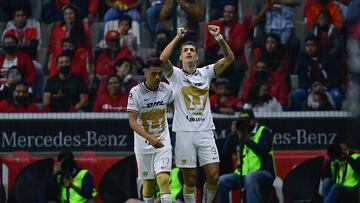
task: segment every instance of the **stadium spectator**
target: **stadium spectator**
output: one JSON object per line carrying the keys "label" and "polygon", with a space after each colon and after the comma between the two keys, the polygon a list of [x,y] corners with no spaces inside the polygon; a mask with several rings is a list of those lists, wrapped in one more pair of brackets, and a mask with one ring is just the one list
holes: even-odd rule
{"label": "stadium spectator", "polygon": [[15,10],[20,7],[24,8],[29,15],[31,15],[31,7],[30,0],[14,0],[10,1],[6,0],[0,0],[0,11],[2,14],[1,18],[0,16],[0,21],[6,22],[7,21],[12,19],[14,10]]}
{"label": "stadium spectator", "polygon": [[218,78],[215,83],[215,89],[214,94],[210,95],[210,100],[211,108],[212,112],[216,113],[229,114],[231,115],[240,110],[242,106],[240,102],[236,97],[231,95],[229,88],[228,90],[229,83],[228,79]]}
{"label": "stadium spectator", "polygon": [[302,109],[302,104],[306,97],[308,91],[315,80],[319,80],[323,81],[324,85],[329,89],[337,109],[340,107],[342,100],[342,95],[340,91],[336,85],[335,79],[336,73],[334,69],[334,66],[329,63],[329,60],[321,54],[319,38],[309,35],[305,40],[305,51],[299,58],[296,72],[299,78],[299,88],[294,90],[290,93],[291,105],[290,105],[292,110],[298,110]]}
{"label": "stadium spectator", "polygon": [[10,91],[12,95],[6,99],[1,101],[0,102],[0,112],[5,113],[34,113],[39,111],[38,107],[33,101],[31,95],[29,95],[29,88],[26,82],[18,82],[14,84],[13,85]]}
{"label": "stadium spectator", "polygon": [[334,110],[335,108],[335,104],[331,96],[327,91],[324,85],[324,81],[320,79],[321,80],[315,80],[312,84],[311,90],[308,95],[306,106],[307,111],[308,110]]}
{"label": "stadium spectator", "polygon": [[0,83],[2,84],[6,83],[8,75],[7,75],[9,68],[13,66],[17,66],[19,71],[20,71],[24,78],[23,78],[27,83],[30,87],[32,85],[36,78],[36,70],[32,61],[32,58],[26,54],[22,52],[17,49],[18,40],[17,40],[16,36],[15,36],[11,34],[6,34],[2,42],[3,48],[4,53],[0,53]]}
{"label": "stadium spectator", "polygon": [[105,13],[103,22],[105,23],[109,21],[118,19],[121,15],[127,15],[131,17],[133,21],[140,22],[140,14],[138,9],[140,9],[141,8],[142,0],[105,0],[106,5],[110,8]]}
{"label": "stadium spectator", "polygon": [[92,110],[94,112],[126,112],[127,103],[128,97],[128,93],[122,91],[121,86],[122,80],[116,75],[111,75],[107,80],[107,91],[103,94],[97,98]]}
{"label": "stadium spectator", "polygon": [[136,55],[136,54],[138,50],[137,37],[135,36],[131,33],[129,33],[129,31],[131,28],[132,24],[132,20],[130,17],[126,15],[121,15],[118,21],[119,25],[120,41],[120,46],[124,46],[124,45],[128,47],[134,55]]}
{"label": "stadium spectator", "polygon": [[[128,94],[129,93],[131,88],[137,84],[137,82],[134,77],[132,71],[132,64],[130,60],[124,59],[120,59],[115,65],[115,69],[114,74],[119,77],[121,82],[120,85],[120,90],[126,94]],[[98,97],[99,96],[106,93],[107,88],[107,84],[108,78],[104,78],[100,81],[97,93]]]}
{"label": "stadium spectator", "polygon": [[87,89],[83,81],[80,77],[75,75],[71,73],[71,57],[63,54],[59,56],[57,61],[59,74],[54,76],[47,79],[45,87],[43,97],[43,112],[76,112],[84,110],[88,103],[88,96]]}
{"label": "stadium spectator", "polygon": [[297,6],[300,4],[300,0],[275,0],[269,5],[270,9],[267,11],[266,16],[265,29],[266,33],[274,33],[280,36],[281,42],[282,44],[286,44],[293,43],[290,38],[295,38],[294,33],[294,27],[295,27],[293,18],[295,10],[295,6]]}
{"label": "stadium spectator", "polygon": [[85,48],[87,52],[89,59],[90,63],[93,63],[93,56],[91,39],[90,35],[89,26],[87,21],[83,21],[79,16],[79,11],[74,5],[68,4],[63,9],[64,13],[63,14],[63,20],[57,22],[52,30],[50,37],[50,41],[48,50],[49,54],[49,63],[48,67],[49,71],[56,68],[57,57],[62,53],[62,41],[64,38],[68,38],[72,39],[75,43],[77,48]]}
{"label": "stadium spectator", "polygon": [[117,31],[111,30],[106,33],[105,38],[107,46],[107,48],[100,51],[99,55],[97,58],[95,66],[96,77],[100,80],[114,73],[115,65],[119,60],[123,59],[132,60],[133,56],[130,50],[125,46],[120,46],[120,33]]}
{"label": "stadium spectator", "polygon": [[325,56],[330,56],[329,59],[336,59],[332,62],[336,62],[336,60],[340,60],[340,56],[342,55],[342,52],[344,45],[343,39],[340,32],[336,29],[334,24],[331,23],[331,16],[328,10],[324,10],[319,13],[318,18],[317,24],[309,31],[309,35],[313,35],[319,38],[321,47],[321,50]]}
{"label": "stadium spectator", "polygon": [[155,48],[156,50],[154,55],[156,56],[160,56],[161,53],[169,42],[170,42],[171,38],[171,31],[166,29],[161,29],[157,31],[156,30],[155,39]]}
{"label": "stadium spectator", "polygon": [[49,23],[58,21],[62,19],[63,12],[63,8],[71,4],[75,6],[79,9],[79,16],[77,16],[81,19],[86,19],[89,24],[92,24],[98,12],[98,9],[100,5],[100,0],[57,0],[55,1],[43,1],[42,4],[42,21],[46,23]]}
{"label": "stadium spectator", "polygon": [[[179,0],[177,7],[177,24],[176,24],[178,28],[182,27],[186,27],[188,29],[188,33],[186,37],[187,40],[195,41],[196,42],[199,38],[199,30],[198,23],[200,20],[202,12],[202,6],[200,0]],[[159,15],[159,18],[162,22],[158,24],[158,29],[167,29],[172,30],[172,22],[173,4],[173,0],[164,0],[164,5]]]}
{"label": "stadium spectator", "polygon": [[[237,14],[237,10],[234,4],[228,4],[224,6],[223,13],[223,18],[216,20],[210,21],[207,25],[215,25],[219,26],[222,31],[222,35],[233,51],[236,58],[230,68],[223,73],[222,77],[229,79],[231,85],[230,89],[232,95],[237,95],[244,76],[244,72],[246,71],[247,67],[244,51],[246,42],[248,41],[249,37],[248,38],[249,30],[251,25],[242,24],[238,22]],[[219,59],[222,58],[222,54],[220,48],[216,42],[206,29],[204,39],[205,61],[206,64],[210,64],[215,62]]]}
{"label": "stadium spectator", "polygon": [[[14,84],[16,84],[22,80],[23,78],[22,74],[21,73],[18,69],[17,66],[13,66],[9,68],[7,75],[8,75],[7,79],[5,83],[1,84],[0,89],[0,100],[7,99],[10,95],[11,97],[11,91],[10,91]],[[31,87],[28,87],[29,93],[30,94],[34,93],[33,92]]]}
{"label": "stadium spectator", "polygon": [[[86,49],[84,48],[77,48],[77,44],[75,42],[72,38],[64,38],[61,43],[62,51],[63,54],[68,55],[71,57],[71,73],[80,76],[83,80],[85,82],[86,86],[89,86],[90,80],[88,70],[89,65],[88,63],[89,61]],[[51,66],[50,73],[49,71],[49,76],[55,76],[59,73],[56,65],[54,60]]]}
{"label": "stadium spectator", "polygon": [[262,197],[261,196],[260,188],[271,187],[275,176],[273,158],[273,136],[271,130],[267,127],[258,123],[252,110],[248,110],[241,111],[237,120],[232,122],[230,134],[229,132],[224,143],[223,152],[227,156],[231,156],[235,152],[237,156],[236,167],[235,173],[221,175],[219,181],[218,196],[217,202],[229,202],[229,192],[235,189],[244,188],[246,195],[246,202],[250,203],[261,202]]}
{"label": "stadium spectator", "polygon": [[12,15],[13,19],[7,23],[6,27],[2,35],[2,39],[7,35],[11,35],[15,36],[18,40],[18,45],[21,50],[29,55],[35,60],[37,53],[37,49],[41,42],[41,33],[40,26],[39,22],[34,20],[28,19],[29,14],[27,13],[27,9],[23,7],[15,7]]}
{"label": "stadium spectator", "polygon": [[288,86],[287,81],[289,69],[288,57],[284,50],[283,46],[281,45],[279,36],[269,33],[271,34],[267,34],[266,41],[265,45],[261,48],[256,48],[253,52],[253,65],[250,71],[249,75],[244,84],[243,91],[241,96],[241,100],[244,104],[248,100],[249,92],[252,85],[256,83],[263,83],[268,84],[269,90],[270,95],[274,97],[279,101],[282,106],[286,106],[288,99]]}
{"label": "stadium spectator", "polygon": [[334,0],[317,0],[317,2],[311,3],[305,11],[306,23],[306,29],[308,30],[312,28],[317,22],[318,16],[322,10],[328,10],[330,14],[332,20],[332,24],[334,24],[337,30],[340,31],[343,25],[341,12],[339,8],[335,3]]}
{"label": "stadium spectator", "polygon": [[327,150],[328,155],[328,159],[325,168],[324,172],[323,187],[323,191],[324,203],[345,202],[350,203],[354,203],[358,202],[359,198],[360,165],[360,154],[353,151],[349,146],[345,138],[339,136],[345,136],[343,135],[337,135],[335,142],[335,144],[329,146]]}
{"label": "stadium spectator", "polygon": [[146,13],[146,20],[149,30],[153,36],[155,35],[156,31],[157,24],[159,23],[159,15],[161,11],[164,4],[164,0],[149,0],[149,2],[150,6],[147,8]]}
{"label": "stadium spectator", "polygon": [[57,202],[63,203],[70,202],[95,202],[95,198],[97,194],[94,183],[94,178],[89,170],[78,167],[75,161],[73,153],[70,151],[62,151],[57,155],[57,159],[53,167],[53,175],[49,184],[49,190],[57,192]]}
{"label": "stadium spectator", "polygon": [[250,89],[248,101],[244,104],[244,109],[250,109],[257,113],[268,112],[281,112],[282,110],[281,104],[279,103],[275,97],[269,95],[268,86],[267,84],[254,84]]}

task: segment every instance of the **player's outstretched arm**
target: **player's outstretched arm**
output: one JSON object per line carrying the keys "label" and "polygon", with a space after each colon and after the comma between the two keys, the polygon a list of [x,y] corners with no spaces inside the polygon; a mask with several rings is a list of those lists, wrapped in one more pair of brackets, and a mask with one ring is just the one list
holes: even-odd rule
{"label": "player's outstretched arm", "polygon": [[167,45],[163,51],[160,56],[160,61],[161,61],[164,72],[168,78],[171,75],[173,71],[171,62],[169,60],[172,54],[174,49],[182,38],[184,37],[187,31],[185,28],[182,27],[177,29],[177,33],[176,35],[171,42]]}
{"label": "player's outstretched arm", "polygon": [[160,148],[164,146],[160,140],[156,138],[152,135],[148,133],[138,124],[137,119],[137,112],[133,112],[129,111],[129,124],[132,129],[138,134],[146,139],[149,143],[150,144],[155,148]]}
{"label": "player's outstretched arm", "polygon": [[231,65],[235,58],[233,53],[231,49],[220,33],[220,29],[219,26],[213,25],[208,25],[208,29],[211,35],[213,36],[220,46],[223,52],[224,56],[223,58],[219,60],[215,63],[214,68],[216,76],[218,76],[222,73]]}

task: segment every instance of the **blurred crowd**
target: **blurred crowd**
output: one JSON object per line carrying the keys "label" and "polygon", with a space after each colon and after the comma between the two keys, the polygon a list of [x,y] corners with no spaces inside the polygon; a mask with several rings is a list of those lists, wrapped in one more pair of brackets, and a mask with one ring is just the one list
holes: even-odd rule
{"label": "blurred crowd", "polygon": [[143,80],[142,73],[147,58],[158,56],[170,40],[175,27],[185,27],[189,30],[185,40],[192,40],[200,47],[198,51],[200,66],[213,63],[222,57],[221,50],[206,28],[208,24],[218,25],[224,38],[228,42],[236,57],[230,68],[220,77],[213,81],[210,97],[212,111],[221,114],[233,114],[242,109],[252,109],[256,112],[309,111],[346,110],[346,91],[351,85],[348,74],[346,43],[350,34],[359,32],[356,14],[347,12],[351,5],[357,7],[356,0],[251,0],[249,8],[244,8],[245,2],[228,0],[221,1],[187,0],[55,0],[16,0],[10,1],[0,0],[1,41],[0,64],[0,112],[126,112],[128,94],[131,88]]}

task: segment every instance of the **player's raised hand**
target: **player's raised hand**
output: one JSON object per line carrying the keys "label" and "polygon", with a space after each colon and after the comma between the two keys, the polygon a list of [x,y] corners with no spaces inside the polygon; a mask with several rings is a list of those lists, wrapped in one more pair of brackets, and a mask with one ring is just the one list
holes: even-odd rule
{"label": "player's raised hand", "polygon": [[215,37],[215,36],[219,36],[220,34],[220,27],[215,25],[208,25],[208,29],[211,35]]}
{"label": "player's raised hand", "polygon": [[164,146],[162,142],[157,138],[153,136],[152,136],[148,139],[147,140],[149,143],[151,145],[155,148],[160,148]]}
{"label": "player's raised hand", "polygon": [[181,37],[182,38],[186,35],[187,31],[184,27],[179,27],[181,28],[177,28],[177,36]]}

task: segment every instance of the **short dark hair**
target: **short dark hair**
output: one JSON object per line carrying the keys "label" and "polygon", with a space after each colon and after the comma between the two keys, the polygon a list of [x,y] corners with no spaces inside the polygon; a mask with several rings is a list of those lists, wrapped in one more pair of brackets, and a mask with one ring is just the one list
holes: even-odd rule
{"label": "short dark hair", "polygon": [[61,41],[61,46],[62,46],[66,43],[71,43],[73,46],[74,44],[75,50],[77,46],[76,47],[76,43],[74,39],[69,37],[65,38],[64,37]]}
{"label": "short dark hair", "polygon": [[151,58],[147,61],[145,66],[149,68],[152,67],[161,67],[161,62],[159,58],[154,57],[152,58]]}
{"label": "short dark hair", "polygon": [[185,42],[180,45],[180,53],[181,55],[181,51],[183,47],[187,45],[191,45],[195,47],[195,51],[197,52],[197,50],[196,43],[193,41],[189,40]]}
{"label": "short dark hair", "polygon": [[31,14],[31,10],[30,5],[18,5],[14,7],[11,11],[11,16],[14,17],[15,17],[16,12],[23,11],[26,17],[30,16]]}
{"label": "short dark hair", "polygon": [[65,151],[62,151],[58,154],[57,159],[57,161],[61,161],[66,158],[74,159],[74,156],[72,152],[68,150],[63,150]]}
{"label": "short dark hair", "polygon": [[308,34],[310,35],[306,36],[304,43],[305,41],[305,43],[309,41],[310,41],[314,42],[318,47],[320,45],[320,41],[318,37],[313,34]]}
{"label": "short dark hair", "polygon": [[59,60],[60,58],[61,57],[69,57],[70,59],[71,60],[72,60],[72,56],[71,56],[67,53],[63,53],[65,52],[61,53],[58,57],[57,55],[57,61],[56,59],[57,64]]}
{"label": "short dark hair", "polygon": [[131,60],[124,58],[122,59],[120,59],[116,62],[115,67],[120,66],[124,63],[127,62],[129,62],[131,65]]}
{"label": "short dark hair", "polygon": [[330,10],[324,9],[320,11],[318,15],[318,19],[320,16],[323,16],[329,20],[333,19],[332,18],[331,13],[328,11]]}
{"label": "short dark hair", "polygon": [[116,78],[120,83],[122,81],[120,77],[118,75],[112,74],[114,75],[110,75],[107,79],[106,85],[107,83],[107,86],[111,78]]}
{"label": "short dark hair", "polygon": [[126,15],[122,15],[120,16],[118,21],[120,22],[123,21],[127,21],[129,25],[130,30],[132,26],[132,18],[130,16]]}

